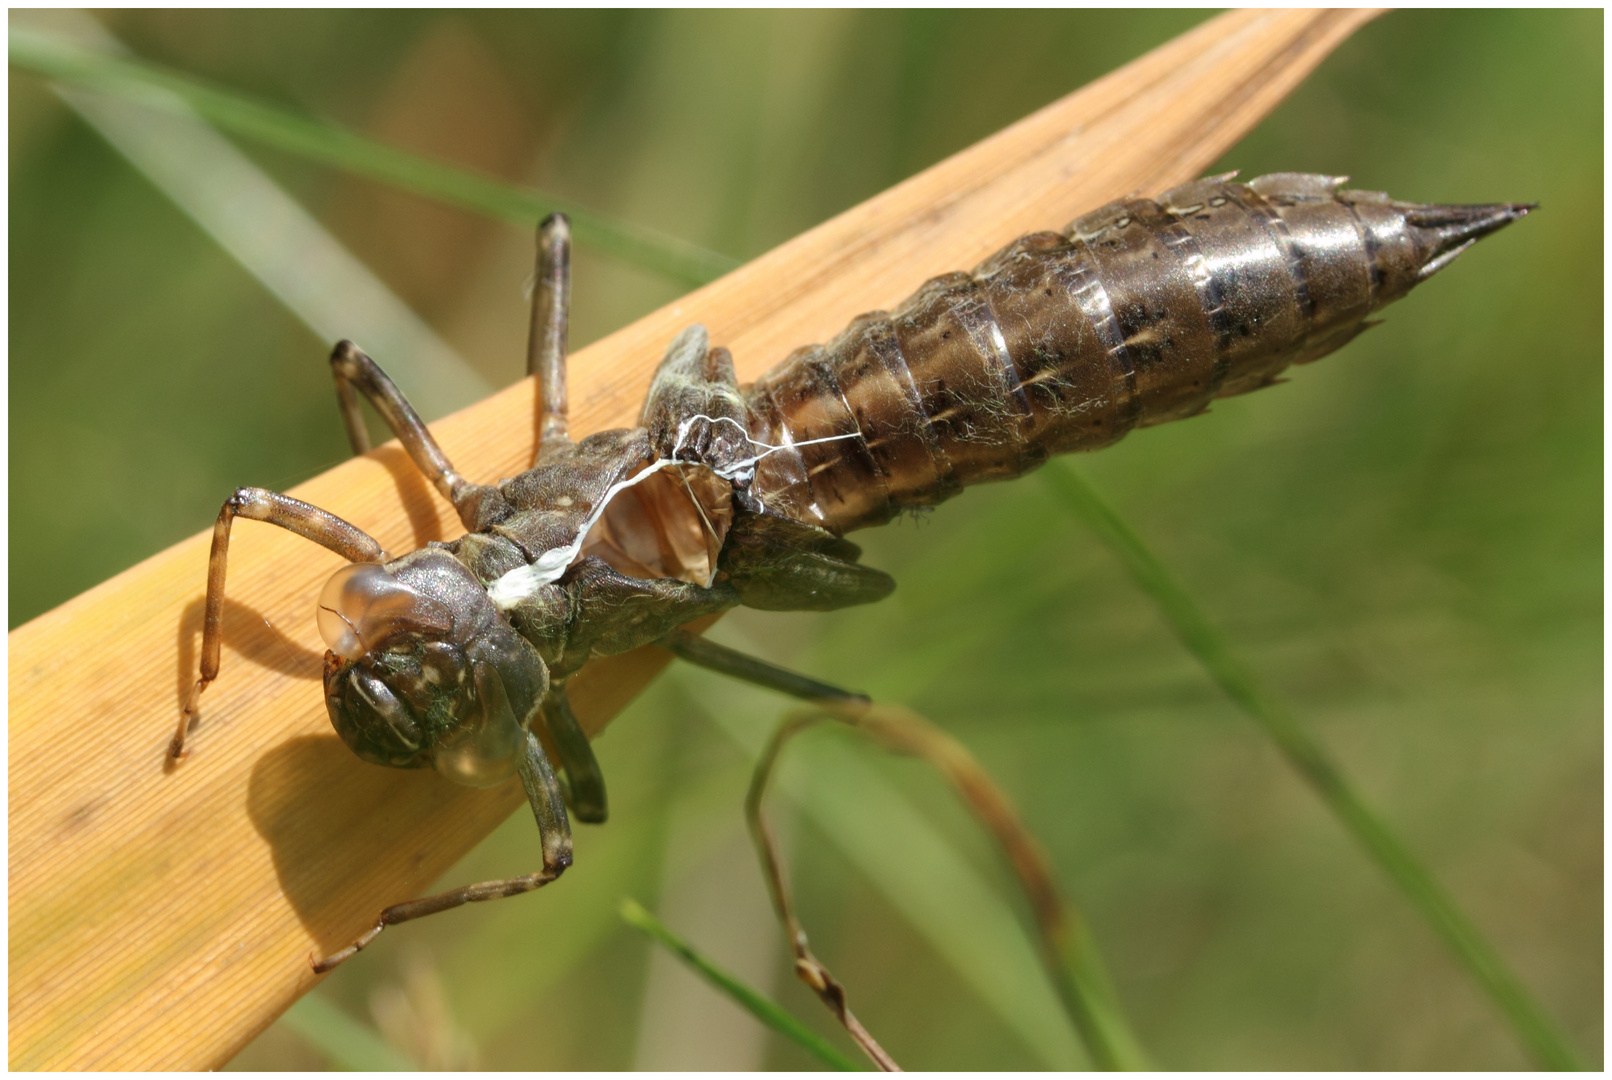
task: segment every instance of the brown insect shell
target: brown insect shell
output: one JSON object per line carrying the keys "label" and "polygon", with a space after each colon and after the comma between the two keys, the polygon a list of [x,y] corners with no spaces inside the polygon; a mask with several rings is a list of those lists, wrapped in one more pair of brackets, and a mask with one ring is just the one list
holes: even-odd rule
{"label": "brown insect shell", "polygon": [[[641,427],[600,432],[572,446],[569,452],[498,485],[509,511],[474,534],[449,545],[487,585],[513,569],[534,563],[546,552],[573,545],[612,488],[652,465],[655,459],[648,434]],[[596,555],[623,573],[637,578],[674,578],[708,584],[727,519],[731,519],[731,485],[690,469],[688,476],[670,469],[614,494],[585,539],[581,555]],[[701,511],[695,509],[691,494],[700,502]]]}
{"label": "brown insect shell", "polygon": [[434,615],[430,625],[403,621],[354,661],[327,651],[324,675],[327,710],[337,734],[359,757],[377,764],[413,768],[434,764],[453,780],[477,785],[500,782],[513,772],[519,731],[533,724],[550,681],[546,665],[532,645],[514,631],[492,603],[479,579],[445,547],[431,546],[396,559],[384,567],[400,588],[418,597],[418,606]]}
{"label": "brown insect shell", "polygon": [[1081,216],[1062,232],[1024,236],[970,272],[937,276],[892,312],[864,315],[829,343],[798,349],[746,391],[753,439],[785,449],[759,463],[749,496],[771,510],[839,533],[885,522],[905,508],[931,506],[971,484],[1021,475],[1054,454],[1100,448],[1134,428],[1196,415],[1214,399],[1270,385],[1288,365],[1318,359],[1371,325],[1367,317],[1443,267],[1473,242],[1529,212],[1525,204],[1425,205],[1393,201],[1380,193],[1339,190],[1340,178],[1287,173],[1234,184],[1227,175],[1195,181],[1157,197],[1124,199]]}
{"label": "brown insect shell", "polygon": [[[697,466],[682,470],[662,468],[635,485],[611,491],[652,465],[649,438],[643,429],[619,429],[590,436],[553,460],[498,485],[496,495],[478,504],[479,528],[449,544],[433,544],[376,569],[366,581],[375,599],[375,628],[364,630],[368,651],[350,661],[329,653],[325,673],[327,706],[334,727],[351,749],[365,760],[401,768],[434,764],[447,778],[479,787],[499,783],[511,774],[523,741],[519,731],[532,729],[553,676],[566,677],[587,658],[586,643],[571,647],[579,603],[564,580],[543,584],[506,613],[488,595],[488,585],[554,551],[579,547],[573,562],[595,557],[628,577],[709,583],[731,513],[732,486]],[[362,609],[366,595],[347,599]]]}
{"label": "brown insect shell", "polygon": [[359,757],[378,764],[415,768],[433,764],[439,750],[447,748],[441,764],[453,780],[497,782],[482,750],[495,751],[508,741],[502,729],[505,710],[523,730],[533,724],[549,685],[549,664],[561,658],[572,611],[564,589],[549,587],[536,599],[544,617],[522,627],[534,640],[517,631],[487,596],[487,585],[512,570],[525,566],[547,550],[572,544],[609,488],[647,464],[649,449],[644,432],[627,429],[600,433],[574,446],[569,454],[498,485],[502,500],[486,500],[495,509],[480,528],[448,544],[434,544],[390,562],[385,568],[398,583],[450,615],[447,633],[405,632],[394,635],[352,662],[327,653],[325,676],[327,708],[336,731]]}

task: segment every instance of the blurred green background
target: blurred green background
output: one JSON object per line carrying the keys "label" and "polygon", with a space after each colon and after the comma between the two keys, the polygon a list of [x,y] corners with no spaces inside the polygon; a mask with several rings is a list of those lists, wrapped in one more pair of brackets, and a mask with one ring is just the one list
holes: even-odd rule
{"label": "blurred green background", "polygon": [[[1596,1066],[1602,1041],[1602,13],[1392,13],[1362,30],[1221,164],[1226,170],[1336,172],[1404,199],[1540,202],[1541,212],[1481,245],[1389,313],[1386,325],[1279,388],[1217,404],[1210,417],[1141,433],[1079,464],[1200,598],[1256,670],[1313,726]],[[972,492],[923,519],[855,537],[900,586],[885,604],[831,615],[734,614],[714,636],[927,714],[971,746],[1017,801],[1102,944],[1132,1022],[1157,1063],[1174,1068],[1518,1068],[1528,1064],[1494,1008],[1256,730],[1210,683],[1109,554],[1032,479]],[[1201,12],[549,13],[121,11],[103,21],[135,54],[428,155],[476,167],[745,260],[1199,23]],[[287,488],[346,456],[320,341],[30,74],[10,74],[10,625],[17,625],[208,524],[236,484]],[[440,917],[385,936],[239,1055],[237,1066],[262,1069],[376,1063],[380,1038],[421,1064],[502,1068],[809,1067],[812,1061],[708,994],[615,916],[625,893],[836,1039],[831,1021],[791,975],[739,823],[750,752],[784,704],[700,673],[674,669],[615,722],[597,744],[612,789],[612,823],[579,834],[577,864],[558,889]],[[986,843],[924,773],[822,733],[796,799],[777,797],[805,923],[868,1026],[908,1068],[1028,1068],[1075,1064],[1071,1039],[1036,1020],[1038,986],[992,991],[989,973],[963,971],[921,912],[937,898],[888,888],[821,826],[873,781],[905,800],[1016,905]],[[530,233],[242,142],[249,155],[496,386],[521,374]],[[584,344],[675,297],[685,285],[583,249],[576,258],[573,345]],[[452,883],[521,871],[535,858],[536,832],[521,813],[446,877]]]}

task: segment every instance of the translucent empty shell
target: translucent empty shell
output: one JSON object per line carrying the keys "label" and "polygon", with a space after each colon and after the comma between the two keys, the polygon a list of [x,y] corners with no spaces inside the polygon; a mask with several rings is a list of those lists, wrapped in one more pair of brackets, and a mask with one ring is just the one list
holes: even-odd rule
{"label": "translucent empty shell", "polygon": [[517,723],[499,675],[490,663],[476,662],[474,666],[478,713],[454,736],[436,749],[432,759],[436,771],[448,780],[468,786],[485,788],[499,785],[516,772],[518,755],[522,752],[527,735]]}
{"label": "translucent empty shell", "polygon": [[382,565],[375,563],[354,563],[339,569],[326,583],[318,601],[317,622],[322,637],[332,652],[347,660],[357,660],[390,634],[406,625],[446,633],[451,627],[451,616],[443,605],[403,584]]}

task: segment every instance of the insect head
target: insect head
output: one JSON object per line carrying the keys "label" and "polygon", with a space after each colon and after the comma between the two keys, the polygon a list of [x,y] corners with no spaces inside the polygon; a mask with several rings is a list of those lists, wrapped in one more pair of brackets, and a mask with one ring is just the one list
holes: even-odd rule
{"label": "insect head", "polygon": [[328,646],[324,676],[327,709],[338,735],[360,758],[377,764],[408,768],[432,766],[447,779],[475,787],[495,786],[511,776],[549,684],[548,670],[534,648],[508,625],[470,571],[444,550],[427,548],[387,564],[355,563],[335,572],[319,597],[318,626]]}

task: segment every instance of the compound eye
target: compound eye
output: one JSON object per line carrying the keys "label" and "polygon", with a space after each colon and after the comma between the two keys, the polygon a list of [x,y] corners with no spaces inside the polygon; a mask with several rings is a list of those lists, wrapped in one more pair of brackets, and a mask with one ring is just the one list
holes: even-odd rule
{"label": "compound eye", "polygon": [[355,563],[339,569],[325,585],[318,602],[317,621],[321,636],[331,651],[346,660],[358,660],[397,631],[412,629],[441,635],[450,632],[452,625],[451,615],[445,606],[402,583],[383,566],[376,563]]}
{"label": "compound eye", "polygon": [[348,677],[354,694],[350,702],[356,719],[365,727],[377,728],[376,734],[388,731],[398,745],[410,752],[418,750],[421,744],[421,731],[405,705],[383,681],[361,668],[354,668]]}

